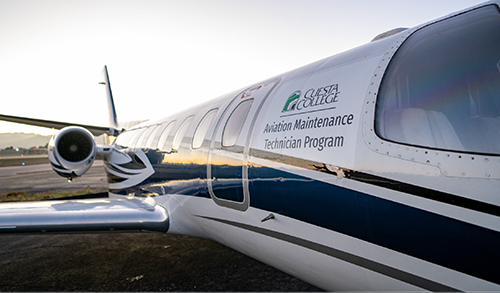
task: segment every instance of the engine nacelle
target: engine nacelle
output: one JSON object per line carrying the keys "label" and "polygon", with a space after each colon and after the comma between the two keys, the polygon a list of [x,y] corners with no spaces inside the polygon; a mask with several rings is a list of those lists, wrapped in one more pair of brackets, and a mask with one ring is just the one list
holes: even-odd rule
{"label": "engine nacelle", "polygon": [[96,157],[96,145],[93,134],[86,129],[81,127],[72,126],[70,127],[65,127],[52,137],[48,145],[49,159],[53,169],[57,174],[70,180],[76,177],[83,175],[92,165]]}

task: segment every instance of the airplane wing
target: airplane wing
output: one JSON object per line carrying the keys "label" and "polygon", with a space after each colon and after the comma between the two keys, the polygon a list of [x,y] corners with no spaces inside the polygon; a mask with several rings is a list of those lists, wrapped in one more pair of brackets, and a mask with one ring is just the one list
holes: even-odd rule
{"label": "airplane wing", "polygon": [[103,82],[99,84],[105,85],[108,109],[109,123],[109,127],[88,125],[63,122],[31,118],[15,116],[5,115],[0,114],[0,120],[36,126],[44,127],[54,129],[60,129],[71,126],[76,126],[85,128],[91,132],[95,137],[105,133],[111,135],[116,136],[124,130],[146,121],[146,120],[129,121],[119,122],[117,116],[112,93],[107,66],[104,66],[102,73]]}
{"label": "airplane wing", "polygon": [[159,205],[151,198],[142,199],[134,198],[112,199],[99,199],[58,201],[23,202],[7,203],[0,204],[0,234],[7,233],[39,233],[90,232],[112,232],[117,231],[138,232],[145,231],[166,233],[169,227],[169,217],[166,209]]}
{"label": "airplane wing", "polygon": [[65,127],[72,126],[77,126],[85,128],[89,130],[93,135],[98,136],[102,134],[107,133],[113,132],[113,129],[109,127],[96,126],[79,124],[63,122],[46,120],[30,118],[15,116],[4,115],[0,114],[0,120],[6,121],[37,126],[55,129],[61,129]]}

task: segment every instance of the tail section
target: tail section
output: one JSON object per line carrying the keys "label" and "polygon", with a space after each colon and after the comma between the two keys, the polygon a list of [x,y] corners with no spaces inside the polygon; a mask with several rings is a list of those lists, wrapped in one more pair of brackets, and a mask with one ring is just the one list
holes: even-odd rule
{"label": "tail section", "polygon": [[99,84],[104,84],[106,87],[107,102],[108,106],[109,124],[111,135],[115,136],[119,134],[118,119],[117,118],[114,102],[108,73],[107,66],[105,65],[102,72],[102,76],[104,81]]}
{"label": "tail section", "polygon": [[102,72],[104,82],[99,83],[106,85],[106,89],[107,99],[109,114],[109,126],[107,127],[90,125],[78,124],[74,123],[39,119],[24,117],[5,115],[0,114],[0,121],[6,121],[30,125],[55,129],[62,129],[71,126],[75,126],[82,127],[90,131],[93,135],[98,136],[102,134],[106,134],[116,136],[123,130],[118,126],[118,121],[115,108],[110,85],[109,78],[106,65]]}

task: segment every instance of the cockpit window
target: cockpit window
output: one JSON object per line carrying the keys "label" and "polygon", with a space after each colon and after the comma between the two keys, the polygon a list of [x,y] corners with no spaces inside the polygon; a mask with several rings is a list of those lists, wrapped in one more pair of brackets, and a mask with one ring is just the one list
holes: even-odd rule
{"label": "cockpit window", "polygon": [[380,88],[376,109],[376,133],[383,138],[404,144],[456,151],[489,154],[500,154],[500,14],[496,5],[489,5],[425,27],[417,31],[404,42],[393,58],[387,69]]}

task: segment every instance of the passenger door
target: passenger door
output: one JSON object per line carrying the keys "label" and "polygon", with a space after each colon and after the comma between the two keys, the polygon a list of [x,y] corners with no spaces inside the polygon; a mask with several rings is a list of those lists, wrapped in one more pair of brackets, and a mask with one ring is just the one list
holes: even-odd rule
{"label": "passenger door", "polygon": [[257,116],[262,106],[272,90],[280,80],[274,80],[269,82],[264,83],[251,87],[237,95],[228,105],[220,117],[212,136],[207,169],[208,188],[210,195],[215,202],[219,205],[243,211],[248,208],[249,202],[247,165],[249,148],[249,143],[251,139],[251,133]]}

